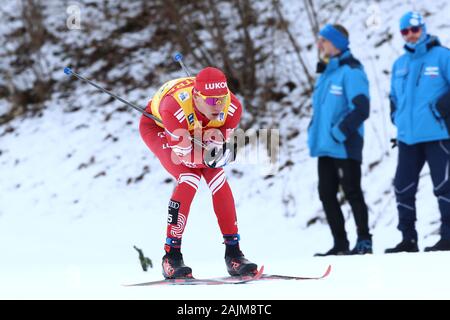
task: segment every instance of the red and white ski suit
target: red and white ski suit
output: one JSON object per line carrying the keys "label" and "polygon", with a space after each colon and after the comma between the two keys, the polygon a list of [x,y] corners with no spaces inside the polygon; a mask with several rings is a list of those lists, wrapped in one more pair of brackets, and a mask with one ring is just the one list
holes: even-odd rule
{"label": "red and white ski suit", "polygon": [[209,168],[203,164],[202,150],[186,137],[189,133],[192,137],[194,127],[198,130],[200,124],[202,132],[201,138],[205,144],[219,141],[214,134],[207,138],[209,129],[219,130],[225,140],[238,125],[242,112],[242,107],[235,95],[230,92],[229,104],[220,117],[220,121],[210,121],[196,109],[192,96],[193,78],[183,78],[173,80],[163,85],[148,104],[146,111],[161,119],[163,124],[159,124],[146,116],[142,116],[139,128],[142,139],[159,160],[164,168],[176,179],[177,183],[169,202],[169,213],[167,229],[167,238],[181,239],[189,214],[191,203],[196,193],[201,177],[205,178],[206,182],[212,193],[213,206],[222,234],[226,235],[238,233],[235,205],[232,193],[223,168]]}

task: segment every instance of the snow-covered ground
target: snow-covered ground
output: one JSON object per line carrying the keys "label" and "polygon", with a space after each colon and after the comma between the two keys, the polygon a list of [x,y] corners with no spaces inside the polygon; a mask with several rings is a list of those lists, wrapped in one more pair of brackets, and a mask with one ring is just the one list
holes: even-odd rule
{"label": "snow-covered ground", "polygon": [[[117,215],[109,210],[110,214],[98,213],[82,219],[71,218],[61,213],[33,215],[27,212],[2,215],[0,253],[2,251],[0,281],[0,299],[217,299],[221,300],[232,299],[449,299],[448,253],[429,253],[384,255],[380,253],[368,256],[311,258],[312,248],[319,248],[327,234],[325,228],[312,228],[304,230],[279,224],[276,228],[271,227],[266,218],[254,222],[243,214],[241,230],[244,235],[243,246],[248,256],[256,262],[264,264],[266,272],[283,274],[320,275],[329,263],[333,266],[331,274],[327,279],[316,281],[284,281],[262,282],[237,286],[204,286],[122,287],[124,283],[144,282],[161,278],[159,262],[164,225],[164,211],[136,214],[129,210]],[[206,212],[200,212],[197,200],[185,238],[185,260],[193,269],[197,277],[224,275],[223,250],[218,233],[213,220]],[[132,248],[133,244],[141,245],[157,266],[146,273],[140,270],[136,253]],[[260,233],[260,238],[248,236]]]}
{"label": "snow-covered ground", "polygon": [[[11,124],[21,130],[2,136],[0,212],[0,249],[1,255],[0,298],[63,299],[70,298],[105,299],[185,299],[228,299],[369,298],[449,298],[447,270],[449,253],[382,255],[384,248],[396,243],[401,237],[395,229],[396,212],[381,217],[374,231],[374,256],[312,258],[315,252],[327,250],[332,242],[326,224],[317,223],[307,228],[298,216],[285,217],[275,197],[284,189],[279,182],[263,193],[255,187],[252,193],[251,181],[260,179],[258,166],[246,166],[246,175],[241,178],[230,176],[238,208],[242,248],[249,258],[264,265],[267,273],[314,275],[321,274],[329,263],[334,268],[329,278],[323,281],[258,283],[240,286],[238,290],[228,287],[190,287],[124,288],[121,284],[161,279],[160,263],[165,232],[167,202],[174,184],[165,182],[168,176],[141,142],[136,128],[138,117],[131,119],[134,124],[121,126],[122,116],[113,117],[111,128],[96,125],[96,115],[87,113],[75,121],[57,109],[38,119],[18,120]],[[183,250],[186,262],[198,277],[226,275],[223,259],[223,246],[206,185],[202,184],[194,201],[184,237]],[[423,235],[429,232],[426,204],[432,203],[431,190],[422,190],[419,196],[419,233]],[[142,272],[134,246],[141,247],[156,266],[147,273]],[[303,173],[298,176],[297,183],[313,185],[314,176]],[[141,182],[127,184],[128,179],[139,176],[145,164],[149,172]],[[353,218],[346,220],[351,243],[355,240]],[[432,236],[420,242],[421,248],[438,240],[437,236]],[[120,138],[114,143],[105,138],[108,132]],[[227,170],[240,168],[236,163]],[[91,154],[96,159],[89,165]],[[309,189],[299,188],[299,194]],[[310,190],[311,198],[313,202],[314,190]],[[372,191],[381,183],[372,185]]]}
{"label": "snow-covered ground", "polygon": [[[319,275],[330,263],[334,269],[327,279],[319,281],[277,281],[234,286],[123,287],[122,284],[161,279],[160,260],[163,254],[168,201],[174,184],[141,140],[138,131],[139,114],[135,113],[114,112],[121,103],[113,102],[104,106],[107,96],[95,94],[92,88],[81,84],[70,92],[70,101],[55,95],[41,118],[15,120],[9,125],[0,128],[0,299],[325,299],[370,298],[381,299],[450,298],[450,280],[447,275],[450,258],[449,253],[430,253],[383,255],[384,249],[397,243],[401,237],[396,228],[397,216],[391,183],[395,172],[396,149],[388,151],[387,141],[395,132],[388,120],[386,95],[389,85],[381,71],[390,68],[394,58],[400,54],[402,45],[398,33],[394,32],[395,48],[389,43],[372,50],[364,50],[366,34],[358,29],[365,14],[363,2],[356,2],[342,23],[351,29],[354,53],[365,64],[371,83],[372,108],[371,119],[367,122],[363,185],[370,212],[370,221],[375,253],[370,256],[312,258],[314,253],[328,250],[333,242],[317,196],[316,160],[308,157],[306,146],[306,136],[303,132],[280,149],[282,165],[287,158],[296,164],[265,180],[265,167],[256,165],[233,164],[226,168],[237,206],[242,249],[249,259],[264,265],[267,273],[302,275]],[[223,258],[224,250],[207,186],[203,182],[193,203],[183,240],[183,251],[186,264],[192,267],[195,277],[222,276],[226,274]],[[417,198],[419,248],[434,244],[438,239],[439,213],[432,189],[428,168],[424,168]],[[445,1],[414,1],[415,9],[430,11],[428,31],[440,36],[444,45],[450,46],[448,18],[450,5]],[[400,1],[387,1],[380,4],[385,29],[396,30],[398,17],[411,6]],[[156,266],[147,272],[142,271],[133,244],[142,249]],[[353,246],[356,237],[354,222],[348,205],[344,205],[349,238]],[[139,89],[126,97],[143,105],[151,95]],[[383,36],[384,28],[375,30],[368,44],[372,46]],[[62,111],[77,103],[84,107],[74,114]],[[291,117],[282,129],[299,125],[295,117]],[[67,81],[62,65],[59,81]],[[309,221],[317,217],[322,219],[308,226]],[[379,165],[369,168],[375,161],[380,161]],[[110,112],[110,121],[103,121]]]}

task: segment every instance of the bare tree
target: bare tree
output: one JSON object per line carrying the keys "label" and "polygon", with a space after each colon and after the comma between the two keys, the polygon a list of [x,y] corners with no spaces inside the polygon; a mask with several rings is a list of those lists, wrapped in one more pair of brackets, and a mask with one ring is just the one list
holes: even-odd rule
{"label": "bare tree", "polygon": [[319,28],[320,28],[316,11],[314,7],[314,4],[312,0],[304,0],[304,6],[306,10],[308,18],[312,33],[316,40],[317,40],[317,36],[319,32]]}
{"label": "bare tree", "polygon": [[276,0],[272,0],[272,3],[278,18],[280,21],[282,29],[285,31],[293,47],[303,71],[308,81],[310,92],[313,88],[314,79],[312,75],[305,62],[305,60],[302,55],[302,50],[289,28],[288,22],[286,20],[280,8],[279,2]]}
{"label": "bare tree", "polygon": [[[12,17],[12,20],[20,20],[21,26],[10,31],[6,36],[6,40],[15,44],[15,49],[6,53],[11,59],[10,69],[3,70],[4,78],[7,83],[8,93],[8,98],[11,104],[10,111],[1,117],[0,123],[5,123],[17,116],[30,112],[34,114],[40,111],[45,101],[51,93],[53,81],[51,79],[50,74],[45,65],[46,58],[40,51],[45,42],[51,39],[51,35],[47,31],[44,24],[43,4],[38,0],[23,0],[21,3],[21,9],[16,17]],[[21,80],[21,84],[16,83]]]}

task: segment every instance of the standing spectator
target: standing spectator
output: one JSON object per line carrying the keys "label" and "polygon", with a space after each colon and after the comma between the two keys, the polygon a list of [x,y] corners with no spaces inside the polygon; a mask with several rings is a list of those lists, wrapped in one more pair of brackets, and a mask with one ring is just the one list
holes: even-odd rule
{"label": "standing spectator", "polygon": [[394,62],[392,73],[390,102],[391,100],[391,119],[397,128],[399,149],[398,162],[394,183],[399,219],[398,229],[402,232],[403,239],[395,248],[386,249],[385,253],[408,252],[418,252],[417,233],[415,226],[416,216],[415,197],[419,180],[419,175],[425,163],[428,163],[434,188],[434,193],[438,200],[442,223],[441,228],[441,239],[433,246],[425,248],[426,251],[450,250],[450,134],[450,51],[446,48],[442,47],[437,37],[429,35],[423,18],[418,12],[408,12],[400,19],[400,30],[405,42],[405,53]]}
{"label": "standing spectator", "polygon": [[[313,96],[313,116],[308,132],[308,143],[312,157],[318,157],[319,194],[334,240],[334,246],[327,252],[315,256],[372,253],[372,242],[368,224],[368,211],[361,188],[361,170],[363,139],[363,122],[369,117],[369,98],[368,81],[363,67],[360,62],[353,57],[349,49],[349,33],[342,25],[327,25],[320,31],[318,45],[321,60],[318,65],[318,70],[321,74],[316,83]],[[345,228],[345,221],[337,197],[339,186],[342,186],[346,198],[350,204],[356,221],[358,239],[353,250],[349,251],[349,244]]]}

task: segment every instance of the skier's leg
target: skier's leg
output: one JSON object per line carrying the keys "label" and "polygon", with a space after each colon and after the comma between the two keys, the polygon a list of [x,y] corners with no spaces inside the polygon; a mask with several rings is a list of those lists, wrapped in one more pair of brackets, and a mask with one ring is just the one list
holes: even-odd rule
{"label": "skier's leg", "polygon": [[170,173],[177,181],[176,185],[169,202],[168,211],[168,217],[167,238],[178,240],[171,244],[169,240],[166,245],[170,245],[174,247],[179,247],[188,216],[191,204],[197,190],[201,177],[201,173],[200,169],[189,168],[181,164],[177,164],[172,161],[174,156],[166,140],[164,129],[158,126],[151,120],[143,117],[141,121],[140,128],[141,135],[144,141],[159,160],[168,173]]}
{"label": "skier's leg", "polygon": [[[167,227],[166,236],[166,242],[164,246],[165,254],[162,259],[163,274],[165,278],[173,278],[192,277],[192,269],[184,264],[183,257],[181,253],[181,245],[182,237],[187,221],[191,204],[196,192],[198,183],[200,180],[200,175],[194,170],[185,167],[182,171],[178,168],[171,168],[169,172],[178,180],[169,202]],[[172,166],[166,163],[165,168]],[[177,167],[184,167],[181,164]]]}
{"label": "skier's leg", "polygon": [[226,245],[225,256],[225,261],[229,274],[233,276],[249,274],[254,274],[257,270],[257,265],[246,259],[240,248],[239,243],[240,238],[238,231],[235,204],[231,189],[226,179],[225,171],[222,168],[218,169],[206,168],[202,170],[202,174],[206,181],[212,193],[213,205],[224,240],[224,244]]}
{"label": "skier's leg", "polygon": [[213,206],[218,222],[220,228],[223,235],[230,235],[237,234],[238,232],[235,204],[231,189],[226,179],[225,171],[221,168],[219,169],[205,168],[202,169],[202,173],[212,193]]}
{"label": "skier's leg", "polygon": [[177,183],[171,197],[168,207],[168,215],[167,236],[164,248],[166,253],[163,258],[162,263],[164,277],[168,278],[187,277],[191,276],[192,269],[184,265],[183,258],[180,250],[182,237],[189,213],[190,207],[198,187],[198,184],[201,178],[201,170],[189,168],[181,164],[177,164],[173,162],[173,155],[172,151],[168,145],[164,130],[146,118],[142,118],[140,125],[140,133],[145,143],[160,161],[164,168],[176,179]]}

